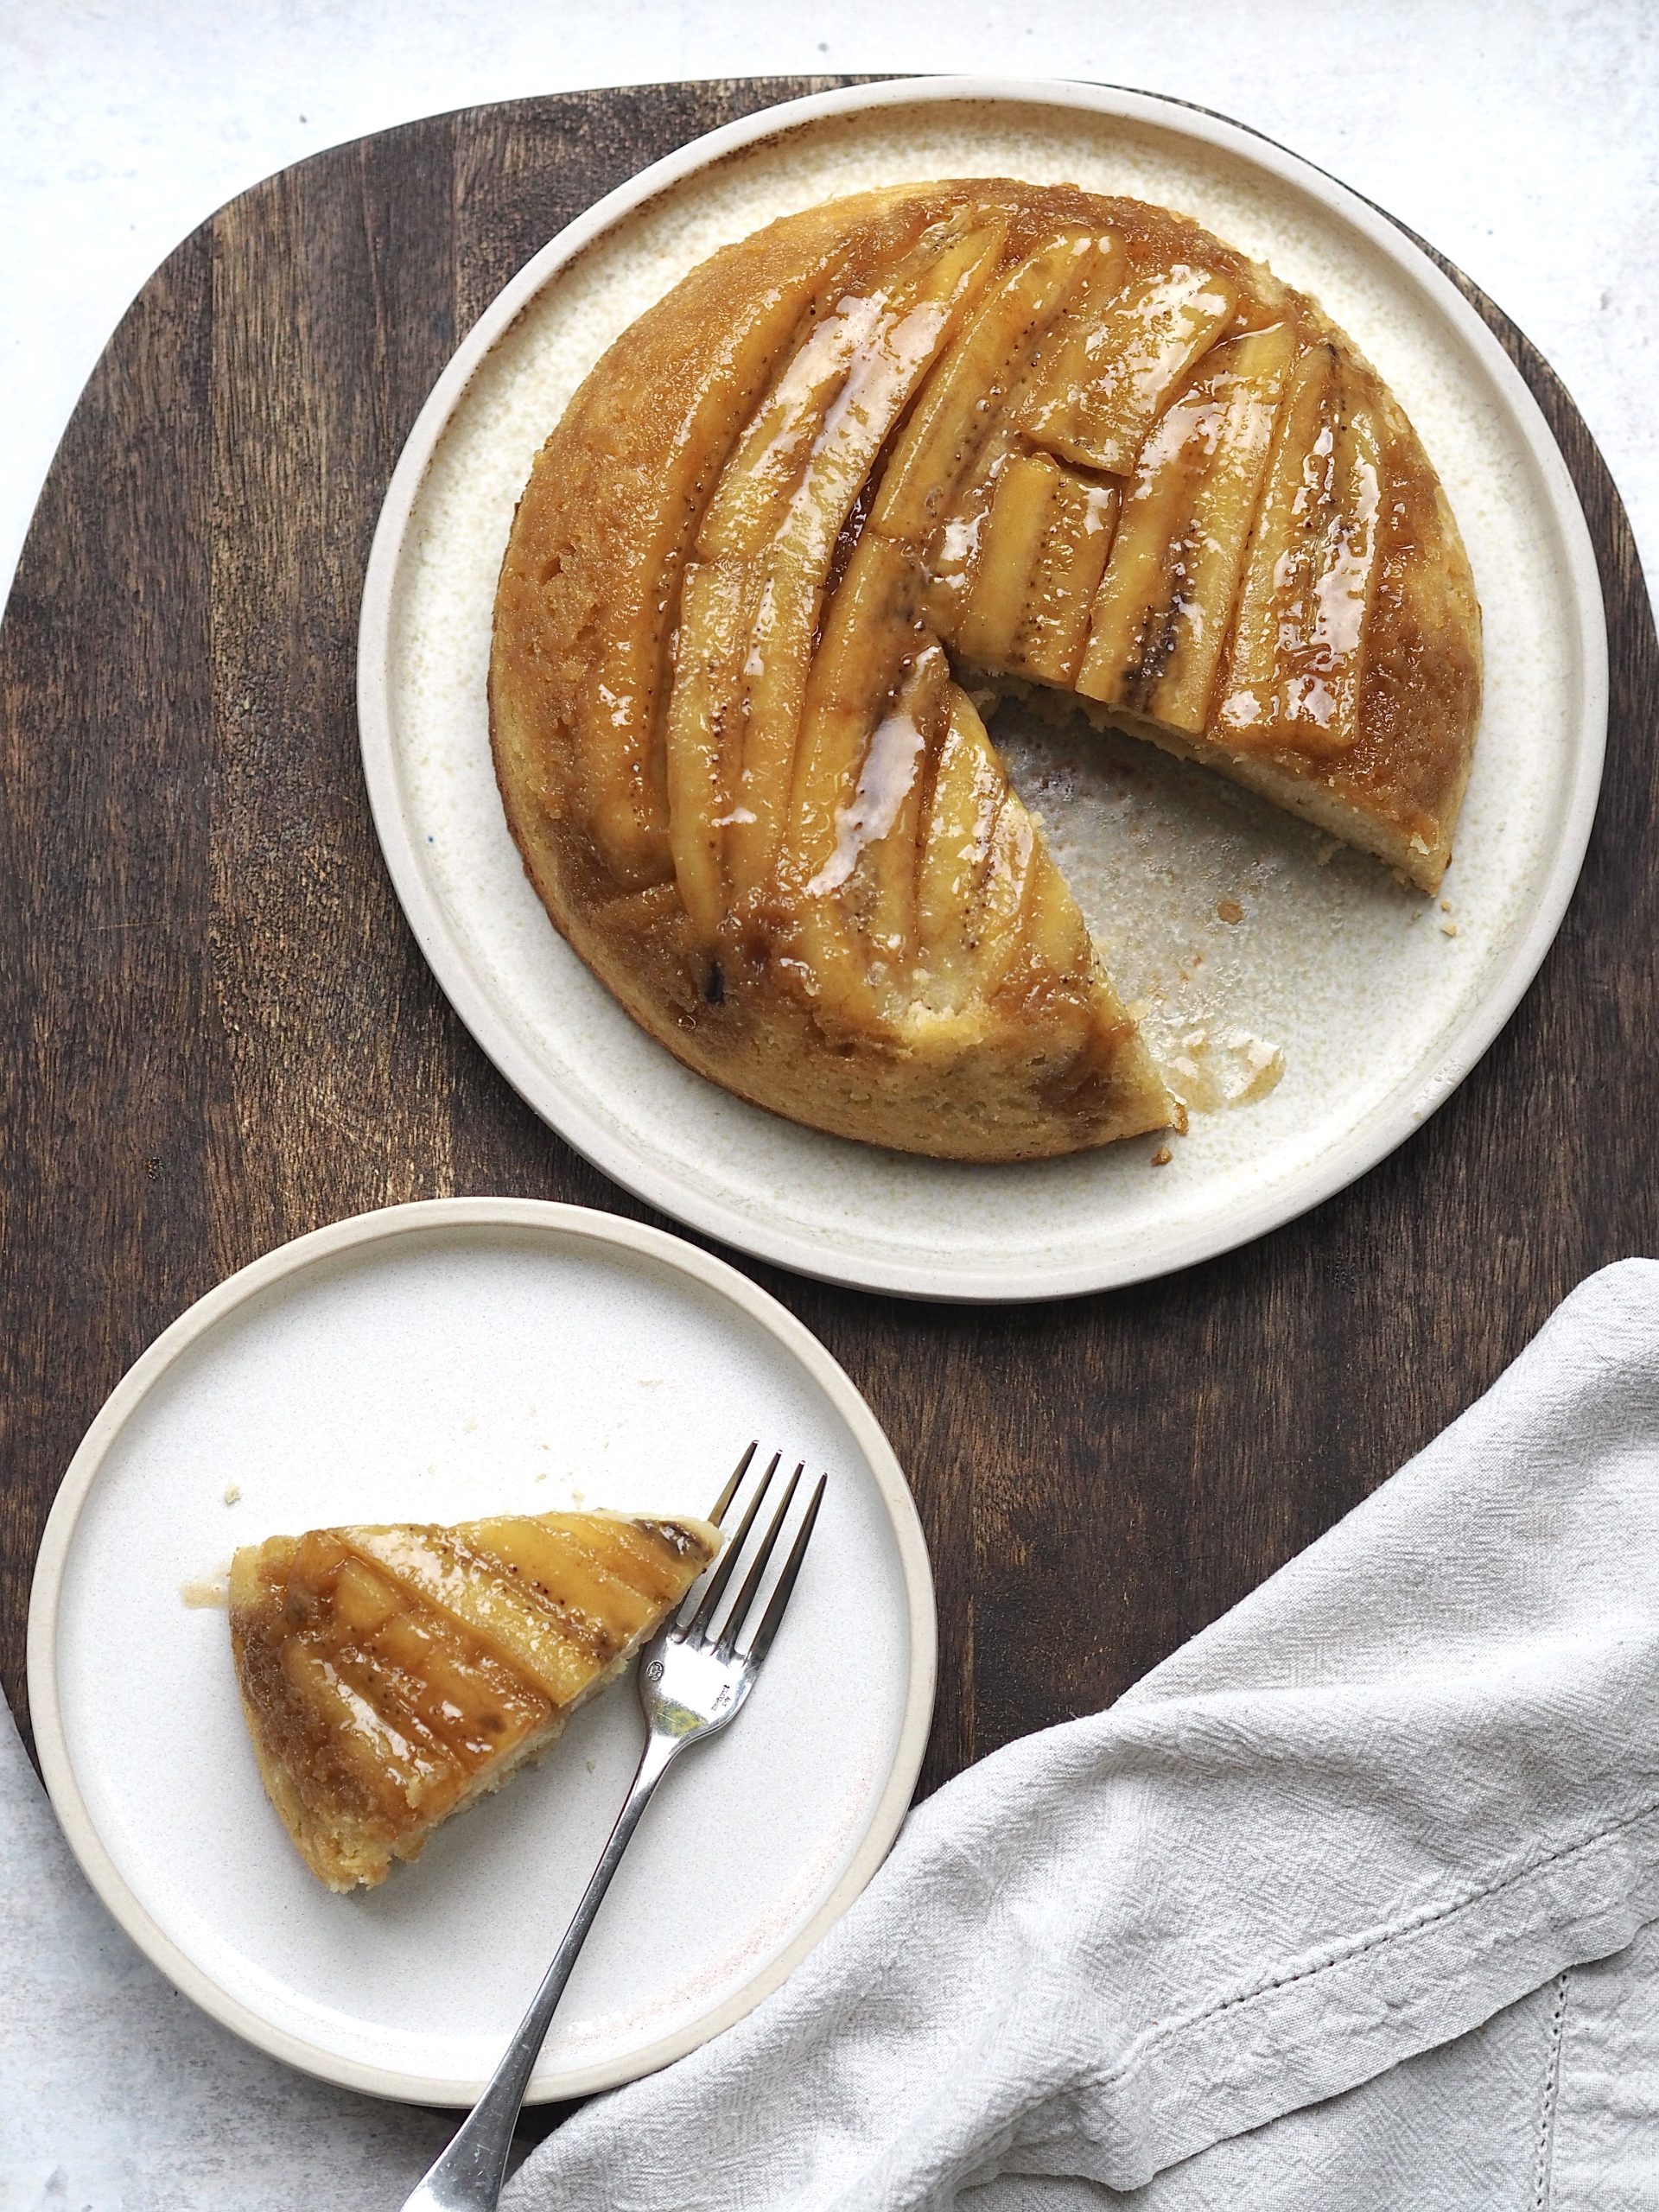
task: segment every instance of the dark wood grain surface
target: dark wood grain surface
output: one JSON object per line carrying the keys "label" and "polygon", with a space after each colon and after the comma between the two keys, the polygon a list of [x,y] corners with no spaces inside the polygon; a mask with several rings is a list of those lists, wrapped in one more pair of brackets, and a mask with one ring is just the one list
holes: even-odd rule
{"label": "dark wood grain surface", "polygon": [[[156,271],[112,339],[66,435],[33,525],[0,638],[0,739],[4,747],[5,1294],[0,1535],[0,1673],[27,1732],[22,1635],[39,1531],[60,1477],[95,1408],[149,1338],[223,1274],[284,1239],[354,1211],[432,1194],[503,1192],[645,1213],[537,1121],[485,1060],[437,990],[404,924],[376,848],[359,769],[353,700],[357,602],[378,506],[404,436],[453,346],[505,279],[563,223],[642,165],[710,126],[818,84],[766,79],[569,95],[439,117],[331,151],[267,181],[206,223]],[[820,1335],[870,1397],[914,1484],[938,1571],[943,1659],[928,1785],[1015,1735],[1103,1703],[1325,1529],[1490,1383],[1572,1284],[1604,1261],[1656,1248],[1659,1207],[1651,1130],[1659,1083],[1654,745],[1659,653],[1631,536],[1603,461],[1565,392],[1522,334],[1465,283],[1538,396],[1566,454],[1593,530],[1607,601],[1614,677],[1608,780],[1585,876],[1555,949],[1510,1026],[1457,1095],[1410,1143],[1349,1191],[1251,1248],[1152,1285],[1060,1305],[931,1309],[749,1268]]]}

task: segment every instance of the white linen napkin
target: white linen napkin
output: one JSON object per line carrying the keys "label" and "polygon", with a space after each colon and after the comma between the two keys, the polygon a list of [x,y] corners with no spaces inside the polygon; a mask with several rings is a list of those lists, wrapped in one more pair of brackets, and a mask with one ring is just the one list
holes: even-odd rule
{"label": "white linen napkin", "polygon": [[1013,1745],[969,1770],[919,1808],[867,1894],[782,1989],[730,2032],[657,2076],[589,2104],[533,2155],[507,2193],[515,2212],[1079,2212],[1109,2192],[1144,2189],[1146,2207],[1544,2208],[1659,2205],[1659,1943],[1637,1933],[1659,1916],[1659,1263],[1630,1261],[1582,1285],[1488,1396],[1338,1527],[1106,1711]]}

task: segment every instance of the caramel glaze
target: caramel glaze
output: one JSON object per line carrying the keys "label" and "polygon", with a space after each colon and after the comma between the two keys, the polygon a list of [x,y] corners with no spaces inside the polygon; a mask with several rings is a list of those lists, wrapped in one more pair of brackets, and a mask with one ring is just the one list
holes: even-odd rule
{"label": "caramel glaze", "polygon": [[1414,432],[1381,381],[1313,304],[1182,217],[1131,200],[973,179],[865,194],[792,216],[713,257],[639,321],[590,375],[540,455],[518,512],[499,587],[490,685],[497,776],[525,865],[556,925],[633,1015],[687,1063],[747,1097],[823,1129],[942,1156],[991,1160],[1058,1154],[1177,1122],[1176,1106],[1103,971],[1073,901],[963,688],[1033,681],[1260,789],[1433,888],[1446,864],[1479,711],[1478,613],[1455,524]]}
{"label": "caramel glaze", "polygon": [[230,1598],[232,1644],[245,1718],[270,1797],[312,1871],[334,1889],[381,1881],[394,1859],[416,1857],[434,1826],[553,1740],[570,1713],[661,1620],[718,1550],[718,1537],[705,1523],[635,1520],[594,1513],[506,1517],[447,1529],[410,1526],[328,1529],[244,1548],[232,1563]]}

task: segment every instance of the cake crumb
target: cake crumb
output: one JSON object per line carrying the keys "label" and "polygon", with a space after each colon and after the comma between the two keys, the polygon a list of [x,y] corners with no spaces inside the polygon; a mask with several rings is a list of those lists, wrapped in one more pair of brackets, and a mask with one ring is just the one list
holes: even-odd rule
{"label": "cake crumb", "polygon": [[590,1774],[596,1770],[596,1761],[589,1757],[585,1763],[587,1770]]}
{"label": "cake crumb", "polygon": [[475,1416],[468,1418],[463,1424],[463,1433],[470,1433],[476,1431],[479,1427],[479,1419]]}
{"label": "cake crumb", "polygon": [[1173,1154],[1170,1147],[1166,1144],[1160,1146],[1151,1156],[1151,1165],[1155,1167],[1163,1166],[1172,1163]]}
{"label": "cake crumb", "polygon": [[1327,868],[1340,849],[1340,841],[1331,837],[1323,837],[1316,844],[1313,855],[1315,865]]}
{"label": "cake crumb", "polygon": [[239,1484],[233,1482],[226,1485],[223,1493],[223,1502],[227,1506],[233,1506],[238,1503],[242,1497],[242,1491]]}
{"label": "cake crumb", "polygon": [[1203,1114],[1250,1103],[1266,1096],[1281,1079],[1286,1064],[1282,1049],[1241,1028],[1230,1028],[1214,1035],[1203,1025],[1185,1029],[1162,1059],[1172,1091],[1187,1106]]}
{"label": "cake crumb", "polygon": [[1243,909],[1242,904],[1236,899],[1228,896],[1218,902],[1216,911],[1218,917],[1223,922],[1230,925],[1239,924],[1243,918]]}
{"label": "cake crumb", "polygon": [[1449,919],[1443,919],[1440,925],[1441,933],[1447,938],[1455,938],[1459,933],[1458,925],[1455,921]]}

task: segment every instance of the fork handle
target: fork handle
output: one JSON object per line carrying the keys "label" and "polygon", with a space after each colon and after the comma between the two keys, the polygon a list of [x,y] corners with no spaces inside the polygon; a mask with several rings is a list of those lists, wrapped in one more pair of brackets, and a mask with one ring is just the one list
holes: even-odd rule
{"label": "fork handle", "polygon": [[513,2133],[531,2074],[560,1998],[620,1859],[646,1805],[680,1745],[677,1737],[653,1732],[648,1738],[636,1775],[600,1859],[537,1992],[487,2087],[454,2139],[405,2202],[402,2212],[495,2212],[505,2173]]}

